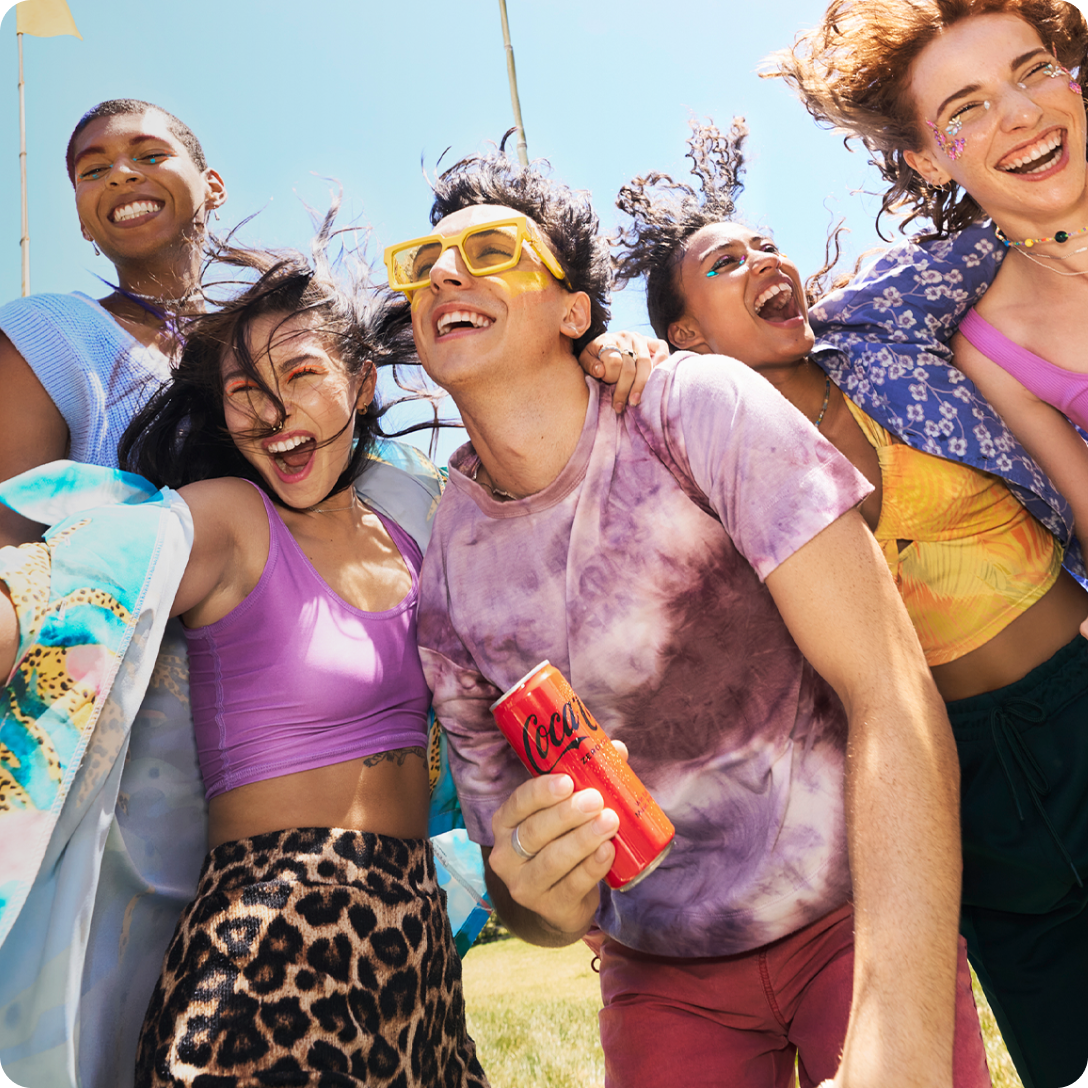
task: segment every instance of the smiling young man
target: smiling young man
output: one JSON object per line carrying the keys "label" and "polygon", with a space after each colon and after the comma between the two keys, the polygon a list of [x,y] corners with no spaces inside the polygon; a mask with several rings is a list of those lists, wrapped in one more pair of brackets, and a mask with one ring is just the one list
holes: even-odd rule
{"label": "smiling young man", "polygon": [[[0,947],[0,1064],[16,1083],[124,1087],[132,1083],[137,1034],[164,950],[204,854],[205,813],[189,711],[184,637],[179,621],[167,628],[154,679],[129,739],[113,724],[110,742],[92,748],[76,775],[60,825],[26,904]],[[227,198],[224,182],[208,165],[197,137],[177,117],[144,100],[118,99],[99,103],[82,116],[70,138],[66,160],[83,236],[114,264],[118,288],[97,302],[83,293],[31,295],[0,306],[0,482],[57,459],[116,469],[118,442],[138,409],[169,375],[175,337],[169,315],[194,313],[203,306],[199,287],[206,219]],[[17,544],[37,538],[44,527],[0,505],[0,544]],[[0,771],[9,772],[11,749],[0,745]],[[5,844],[15,852],[27,845],[9,833]],[[0,809],[18,820],[21,799]]]}
{"label": "smiling young man", "polygon": [[[494,903],[511,930],[536,944],[563,945],[589,934],[601,955],[602,1033],[609,1085],[792,1083],[796,1055],[802,1084],[976,1085],[989,1083],[964,957],[956,952],[959,869],[956,760],[946,716],[882,558],[855,510],[868,486],[769,385],[732,360],[681,353],[654,371],[638,405],[617,416],[579,369],[575,354],[607,321],[608,254],[587,199],[495,155],[462,161],[436,181],[431,236],[387,250],[391,282],[411,295],[416,343],[427,373],[453,395],[472,441],[454,455],[422,576],[419,640],[470,834],[484,845]],[[632,765],[678,828],[670,856],[634,889],[615,893],[599,883],[611,865],[617,818],[595,790],[575,793],[566,775],[530,780],[488,713],[491,702],[545,658],[561,670],[610,736],[627,744]]]}
{"label": "smiling young man", "polygon": [[[0,378],[6,393],[0,412],[0,480],[58,458],[116,467],[120,435],[147,394],[168,376],[174,344],[169,314],[191,313],[203,306],[199,288],[206,218],[227,199],[221,175],[207,166],[202,147],[192,131],[173,115],[143,100],[121,99],[100,103],[82,116],[70,138],[66,159],[83,237],[114,264],[118,287],[98,302],[81,293],[34,295],[0,306]],[[17,544],[36,537],[39,529],[0,509],[0,541]]]}

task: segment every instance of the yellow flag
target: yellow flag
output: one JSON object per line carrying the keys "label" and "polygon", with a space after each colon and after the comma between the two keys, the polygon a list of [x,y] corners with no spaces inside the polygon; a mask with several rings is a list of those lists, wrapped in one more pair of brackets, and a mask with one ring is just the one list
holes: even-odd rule
{"label": "yellow flag", "polygon": [[16,32],[41,37],[64,35],[73,35],[82,40],[69,9],[66,0],[24,0],[16,5]]}

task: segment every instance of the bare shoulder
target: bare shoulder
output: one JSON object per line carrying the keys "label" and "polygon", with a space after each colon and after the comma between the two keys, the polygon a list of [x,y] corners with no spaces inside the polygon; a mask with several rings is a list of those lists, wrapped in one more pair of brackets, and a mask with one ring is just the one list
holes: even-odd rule
{"label": "bare shoulder", "polygon": [[983,395],[1001,415],[1010,404],[1037,402],[1039,398],[1025,387],[1020,381],[969,341],[961,332],[957,332],[951,342],[954,364],[964,374],[973,381]]}
{"label": "bare shoulder", "polygon": [[248,481],[234,477],[221,477],[198,481],[185,485],[178,491],[191,507],[195,505],[216,507],[222,504],[238,504],[242,507],[251,507],[256,510],[263,510],[263,504],[257,488]]}
{"label": "bare shoulder", "polygon": [[240,478],[226,477],[198,481],[181,487],[179,492],[192,513],[197,547],[202,545],[202,538],[217,549],[242,542],[255,541],[259,550],[262,536],[264,540],[263,551],[267,552],[267,518],[260,494],[254,485]]}
{"label": "bare shoulder", "polygon": [[984,369],[988,366],[997,366],[967,339],[963,332],[957,331],[953,337],[951,344],[956,367],[969,377],[974,378],[980,367]]}
{"label": "bare shoulder", "polygon": [[174,614],[183,613],[187,626],[198,627],[217,621],[240,603],[256,585],[264,568],[269,548],[269,524],[259,492],[251,483],[235,478],[221,478],[195,482],[178,490],[192,513],[194,535],[191,556],[175,605]]}

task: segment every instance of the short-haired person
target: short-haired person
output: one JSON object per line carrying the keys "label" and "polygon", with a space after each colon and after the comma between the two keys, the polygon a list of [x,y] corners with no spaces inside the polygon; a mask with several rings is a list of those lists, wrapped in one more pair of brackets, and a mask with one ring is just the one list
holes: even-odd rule
{"label": "short-haired person", "polygon": [[[422,573],[419,641],[470,834],[484,845],[493,900],[511,930],[538,945],[568,945],[599,925],[607,1084],[792,1084],[796,1060],[802,1084],[988,1084],[965,958],[956,954],[959,869],[956,760],[945,714],[887,569],[856,509],[869,487],[779,394],[736,361],[681,354],[655,369],[637,406],[615,415],[576,364],[575,353],[607,320],[607,250],[588,200],[528,169],[491,155],[462,161],[436,180],[431,237],[387,250],[391,282],[411,295],[417,349],[429,375],[453,395],[472,441],[455,454]],[[612,892],[599,884],[612,863],[617,818],[595,790],[576,792],[563,774],[530,780],[492,721],[488,705],[544,658],[562,671],[610,736],[626,743],[632,765],[678,828],[670,856],[632,891]]]}
{"label": "short-haired person", "polygon": [[[0,375],[6,391],[0,414],[0,479],[58,458],[115,466],[117,444],[136,407],[167,377],[175,345],[175,317],[201,310],[200,275],[207,218],[227,199],[222,177],[208,166],[201,144],[186,125],[169,112],[143,100],[121,99],[99,103],[80,118],[69,140],[65,159],[83,237],[114,264],[118,286],[98,302],[81,293],[30,296],[0,307]],[[5,542],[27,540],[37,533],[0,521]]]}
{"label": "short-haired person", "polygon": [[[179,622],[168,627],[149,692],[126,749],[106,744],[111,758],[84,759],[33,889],[0,948],[0,1064],[16,1082],[122,1087],[131,1081],[137,1033],[177,913],[189,897],[204,851],[205,814],[192,737],[184,640]],[[115,469],[119,439],[139,407],[170,374],[178,321],[203,309],[200,276],[208,219],[226,200],[226,188],[191,129],[163,107],[128,97],[98,103],[81,117],[68,140],[66,160],[83,237],[114,264],[117,288],[98,302],[82,293],[32,295],[0,306],[0,482],[58,458]],[[0,544],[36,539],[43,527],[0,505]],[[6,894],[0,917],[1,924],[14,907]]]}

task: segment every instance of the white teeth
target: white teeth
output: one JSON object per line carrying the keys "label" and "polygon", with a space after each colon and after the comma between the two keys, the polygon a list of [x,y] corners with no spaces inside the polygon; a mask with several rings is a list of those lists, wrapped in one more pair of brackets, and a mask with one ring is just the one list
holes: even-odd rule
{"label": "white teeth", "polygon": [[437,330],[439,336],[445,335],[452,325],[459,323],[468,323],[477,328],[485,328],[493,324],[493,319],[475,311],[464,310],[444,313],[437,319]]}
{"label": "white teeth", "polygon": [[782,283],[778,283],[761,294],[756,298],[754,306],[755,312],[758,314],[766,304],[780,293],[787,292],[792,296],[792,287],[788,284]]}
{"label": "white teeth", "polygon": [[1062,145],[1062,137],[1060,133],[1056,133],[1045,140],[1033,145],[1023,154],[1014,159],[1008,160],[1002,163],[1001,169],[1007,171],[1023,167],[1043,157]]}
{"label": "white teeth", "polygon": [[281,454],[289,451],[308,441],[307,437],[300,435],[296,435],[268,445],[266,449],[269,453],[276,454]]}
{"label": "white teeth", "polygon": [[162,205],[156,202],[148,201],[139,201],[122,206],[114,211],[112,216],[113,222],[121,222],[139,216],[157,211]]}

